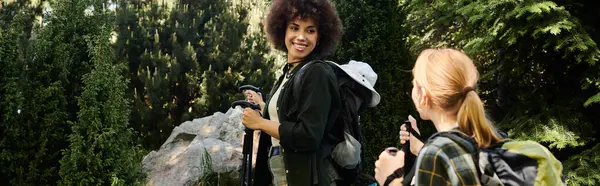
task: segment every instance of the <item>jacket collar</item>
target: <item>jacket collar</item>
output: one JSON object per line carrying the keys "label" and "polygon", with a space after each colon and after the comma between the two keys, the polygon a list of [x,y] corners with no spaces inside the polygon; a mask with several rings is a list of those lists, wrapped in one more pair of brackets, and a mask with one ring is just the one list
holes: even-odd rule
{"label": "jacket collar", "polygon": [[284,66],[282,70],[284,75],[290,74],[291,75],[287,77],[291,77],[294,74],[306,64],[311,61],[318,60],[318,56],[314,54],[310,53],[312,54],[309,55],[303,60],[297,63],[300,63],[290,72],[288,72],[292,65],[288,63],[285,65]]}
{"label": "jacket collar", "polygon": [[[280,85],[283,80],[288,73],[289,68],[291,68],[291,66],[287,64],[282,68],[283,73],[276,82],[275,84],[268,95],[268,98],[266,99],[270,100],[272,96]],[[303,61],[299,62],[300,64],[293,69],[292,72],[289,72],[290,76],[292,76],[300,69],[309,62],[314,60],[318,60],[318,56],[314,54],[311,53],[310,55],[306,57]],[[266,116],[268,117],[268,112],[266,112]]]}

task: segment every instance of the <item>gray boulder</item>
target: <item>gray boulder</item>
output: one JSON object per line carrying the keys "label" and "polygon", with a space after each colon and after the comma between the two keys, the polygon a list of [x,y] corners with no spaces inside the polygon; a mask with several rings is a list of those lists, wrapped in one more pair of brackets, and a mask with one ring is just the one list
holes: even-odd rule
{"label": "gray boulder", "polygon": [[[217,179],[235,183],[236,182],[231,180],[239,180],[239,175],[238,171],[241,164],[242,154],[242,142],[244,133],[241,121],[242,110],[239,108],[228,110],[225,114],[218,112],[206,117],[184,122],[173,130],[170,136],[158,151],[153,151],[144,157],[142,162],[144,170],[148,173],[147,185],[154,185],[158,186],[169,185],[196,185],[202,176],[208,176],[205,174],[218,174]],[[208,160],[210,157],[210,165],[205,164]],[[238,178],[227,178],[232,176]],[[209,153],[209,157],[204,156]]]}

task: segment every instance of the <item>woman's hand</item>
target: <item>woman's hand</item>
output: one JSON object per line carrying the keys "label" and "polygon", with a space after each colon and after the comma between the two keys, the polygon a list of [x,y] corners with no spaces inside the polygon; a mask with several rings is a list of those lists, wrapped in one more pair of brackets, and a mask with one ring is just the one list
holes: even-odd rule
{"label": "woman's hand", "polygon": [[262,94],[260,93],[258,93],[252,90],[246,90],[245,89],[244,94],[246,94],[247,101],[257,104],[259,104],[261,108],[261,110],[263,110],[265,103],[262,98]]}
{"label": "woman's hand", "polygon": [[385,182],[388,176],[389,176],[396,170],[404,166],[404,157],[405,155],[403,151],[398,151],[395,156],[390,154],[389,150],[385,150],[380,154],[379,158],[375,163],[375,178],[379,184],[380,185],[384,185]]}
{"label": "woman's hand", "polygon": [[260,116],[259,112],[250,108],[245,108],[243,112],[242,121],[243,125],[251,129],[256,130],[261,130],[262,125],[265,120],[265,119]]}
{"label": "woman's hand", "polygon": [[[412,135],[410,135],[405,124],[404,123],[401,127],[400,136],[400,143],[405,145],[406,141],[410,141],[410,152],[417,156],[424,145],[424,143]],[[408,118],[411,123],[412,128],[419,134],[420,134],[420,132],[417,126],[417,122],[416,121],[413,117],[409,115]]]}

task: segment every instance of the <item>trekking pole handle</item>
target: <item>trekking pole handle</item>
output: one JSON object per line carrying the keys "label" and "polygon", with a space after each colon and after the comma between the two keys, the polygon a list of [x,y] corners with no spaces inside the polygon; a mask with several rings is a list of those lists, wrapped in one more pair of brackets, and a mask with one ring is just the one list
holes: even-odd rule
{"label": "trekking pole handle", "polygon": [[390,155],[395,156],[396,156],[397,152],[400,151],[398,148],[394,147],[389,147],[385,149]]}
{"label": "trekking pole handle", "polygon": [[249,107],[254,110],[260,111],[261,110],[260,105],[244,100],[237,100],[239,101],[234,101],[231,105],[232,108],[235,108],[237,106],[242,106],[240,107],[245,108]]}
{"label": "trekking pole handle", "polygon": [[243,85],[238,88],[239,92],[243,93],[246,90],[251,90],[256,92],[259,93],[261,92],[261,89],[258,87],[256,87],[252,85]]}
{"label": "trekking pole handle", "polygon": [[[407,154],[411,153],[410,150],[410,141],[406,141],[406,143],[402,145],[402,151],[404,151],[406,155]],[[413,135],[411,134],[410,133],[412,129],[412,126],[409,120],[405,120],[404,122],[406,129],[407,127],[407,132],[409,132],[409,135]]]}

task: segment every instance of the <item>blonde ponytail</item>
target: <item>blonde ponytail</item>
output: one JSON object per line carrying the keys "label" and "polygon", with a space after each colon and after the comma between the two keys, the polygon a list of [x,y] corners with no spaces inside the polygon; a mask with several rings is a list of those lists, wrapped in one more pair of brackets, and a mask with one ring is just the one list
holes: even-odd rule
{"label": "blonde ponytail", "polygon": [[457,122],[460,130],[466,133],[474,138],[480,148],[486,148],[493,144],[501,141],[501,138],[497,135],[493,126],[490,121],[486,118],[482,101],[475,91],[467,91],[463,102],[458,111],[457,118]]}
{"label": "blonde ponytail", "polygon": [[482,101],[473,88],[477,83],[479,76],[477,69],[470,58],[460,51],[452,49],[425,49],[419,56],[413,70],[413,74],[415,86],[428,91],[430,100],[433,106],[440,108],[448,113],[456,114],[457,122],[460,130],[465,133],[473,137],[481,148],[486,148],[493,144],[501,141],[501,139],[497,134],[492,123],[486,117]]}

